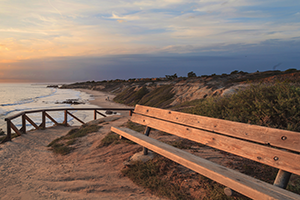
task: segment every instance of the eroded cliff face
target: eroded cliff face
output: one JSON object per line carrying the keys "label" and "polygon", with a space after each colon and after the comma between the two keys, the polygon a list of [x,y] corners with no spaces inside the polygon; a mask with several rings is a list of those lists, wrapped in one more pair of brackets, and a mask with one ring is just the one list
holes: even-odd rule
{"label": "eroded cliff face", "polygon": [[[268,72],[258,72],[250,74],[246,73],[238,73],[227,75],[219,75],[188,78],[179,78],[172,80],[148,81],[139,81],[135,82],[125,81],[95,82],[76,83],[71,85],[64,86],[61,88],[83,88],[102,91],[112,93],[119,96],[119,100],[123,98],[133,98],[135,103],[139,102],[135,96],[143,88],[146,98],[140,97],[141,102],[149,102],[151,98],[153,99],[157,97],[157,95],[161,95],[162,99],[166,95],[171,99],[167,99],[169,103],[169,106],[174,106],[184,102],[199,99],[208,98],[214,96],[220,96],[229,95],[246,88],[252,83],[259,82],[270,83],[278,81],[291,81],[299,84],[300,76],[300,72],[288,73],[270,71]],[[171,88],[165,95],[163,90],[159,90],[159,88]]]}
{"label": "eroded cliff face", "polygon": [[225,83],[226,80],[222,79],[217,80],[209,79],[201,79],[193,78],[195,79],[190,79],[182,81],[179,82],[175,84],[172,91],[174,92],[174,99],[172,103],[170,104],[173,106],[184,102],[193,100],[206,98],[212,96],[218,96],[222,94],[223,90],[231,86]]}

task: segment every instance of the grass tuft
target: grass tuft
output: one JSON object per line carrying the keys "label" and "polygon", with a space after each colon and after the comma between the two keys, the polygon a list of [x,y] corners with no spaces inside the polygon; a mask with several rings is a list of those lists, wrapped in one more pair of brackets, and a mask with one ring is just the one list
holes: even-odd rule
{"label": "grass tuft", "polygon": [[97,147],[100,148],[106,146],[108,146],[112,144],[113,143],[118,143],[119,137],[120,136],[115,133],[111,132],[110,132],[101,140],[101,144]]}
{"label": "grass tuft", "polygon": [[125,125],[125,127],[129,128],[130,129],[138,132],[142,132],[144,131],[146,126],[135,123],[129,120],[128,121]]}
{"label": "grass tuft", "polygon": [[76,143],[77,138],[85,136],[90,133],[92,133],[98,131],[101,126],[95,125],[84,125],[79,128],[76,128],[69,131],[66,136],[63,136],[54,140],[48,145],[55,154],[58,154],[65,155],[71,152],[74,148],[70,146]]}
{"label": "grass tuft", "polygon": [[125,138],[120,139],[119,135],[113,132],[109,132],[101,141],[100,145],[98,145],[98,149],[99,148],[107,146],[114,144],[126,143],[131,144],[136,144],[136,143],[132,141]]}
{"label": "grass tuft", "polygon": [[167,180],[165,180],[162,178],[165,174],[165,171],[163,169],[167,164],[164,159],[155,159],[144,163],[140,161],[135,162],[131,167],[123,169],[122,173],[131,179],[135,183],[140,186],[147,188],[156,193],[160,196],[164,196],[173,199],[191,199],[191,196],[181,189],[178,184],[173,184]]}

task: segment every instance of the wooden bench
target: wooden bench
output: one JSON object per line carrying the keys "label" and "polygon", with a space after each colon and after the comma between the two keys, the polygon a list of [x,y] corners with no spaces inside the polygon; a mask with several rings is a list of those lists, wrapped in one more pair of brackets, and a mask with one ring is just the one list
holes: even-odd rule
{"label": "wooden bench", "polygon": [[[149,149],[194,171],[226,186],[231,191],[235,191],[253,199],[282,199],[286,200],[291,199],[300,199],[300,195],[285,190],[291,173],[300,175],[300,133],[235,122],[196,115],[138,105],[137,104],[131,118],[131,121],[146,126],[145,135],[127,128],[111,127],[112,131],[143,146],[146,154]],[[279,169],[274,185],[267,183],[199,157],[152,138],[148,137],[151,129],[159,130],[215,148],[230,153],[274,167]]]}

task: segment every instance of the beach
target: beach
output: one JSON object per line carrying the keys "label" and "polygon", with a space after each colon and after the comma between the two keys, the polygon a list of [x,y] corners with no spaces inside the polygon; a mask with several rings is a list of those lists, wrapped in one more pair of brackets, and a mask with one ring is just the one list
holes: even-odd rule
{"label": "beach", "polygon": [[[162,199],[153,195],[147,190],[135,185],[132,181],[122,175],[120,171],[124,168],[123,162],[140,149],[139,145],[130,145],[120,144],[109,147],[98,148],[101,141],[110,130],[110,126],[120,126],[129,120],[128,110],[118,115],[114,115],[101,119],[101,127],[99,131],[78,139],[73,146],[74,150],[70,153],[63,156],[54,154],[47,145],[56,138],[66,135],[73,127],[58,126],[44,130],[35,130],[14,139],[10,142],[0,145],[0,199],[69,199]],[[128,107],[121,104],[114,103],[111,99],[113,99],[113,95],[96,91],[86,90],[79,90],[92,95],[94,99],[89,103],[105,108],[121,108]],[[109,100],[106,99],[109,95]]]}
{"label": "beach", "polygon": [[[89,101],[90,103],[90,104],[98,106],[104,108],[134,108],[126,105],[113,102],[113,97],[114,99],[115,95],[109,93],[97,91],[96,90],[82,89],[75,89],[78,91],[86,93],[90,95],[93,99]],[[125,112],[121,112],[122,114],[126,114],[129,112],[127,111]]]}

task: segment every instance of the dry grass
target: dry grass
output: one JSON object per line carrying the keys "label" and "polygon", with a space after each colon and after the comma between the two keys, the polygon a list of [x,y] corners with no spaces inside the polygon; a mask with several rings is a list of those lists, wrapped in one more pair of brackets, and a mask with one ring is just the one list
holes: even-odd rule
{"label": "dry grass", "polygon": [[95,124],[91,124],[93,125],[84,125],[79,128],[77,128],[70,130],[66,136],[63,136],[54,140],[48,145],[55,154],[58,154],[65,155],[69,153],[74,149],[72,146],[73,145],[77,142],[76,141],[79,137],[83,137],[90,133],[96,132],[102,127]]}

